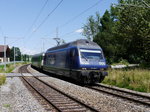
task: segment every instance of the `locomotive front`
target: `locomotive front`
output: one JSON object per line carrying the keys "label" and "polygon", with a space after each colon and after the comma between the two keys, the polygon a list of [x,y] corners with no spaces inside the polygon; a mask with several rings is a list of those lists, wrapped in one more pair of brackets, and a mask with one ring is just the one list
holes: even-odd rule
{"label": "locomotive front", "polygon": [[93,42],[91,42],[95,44],[94,45],[90,45],[91,41],[87,46],[85,44],[84,47],[82,47],[78,48],[79,58],[79,68],[81,69],[80,74],[81,74],[81,78],[82,82],[87,83],[87,84],[90,83],[97,83],[102,82],[106,75],[107,77],[108,73],[105,71],[108,67],[107,63],[106,65],[106,60],[105,58],[102,50],[97,44]]}

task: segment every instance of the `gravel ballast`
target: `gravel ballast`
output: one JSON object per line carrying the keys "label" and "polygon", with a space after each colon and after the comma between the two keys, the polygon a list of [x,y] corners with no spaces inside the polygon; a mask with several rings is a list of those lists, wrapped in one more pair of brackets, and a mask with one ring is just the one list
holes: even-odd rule
{"label": "gravel ballast", "polygon": [[21,80],[17,77],[13,77],[15,78],[7,78],[6,83],[0,87],[0,112],[45,112],[44,108],[40,105],[36,99],[32,95],[24,85]]}
{"label": "gravel ballast", "polygon": [[[85,103],[90,105],[94,107],[102,112],[150,112],[150,108],[147,108],[143,106],[139,106],[133,103],[128,103],[122,99],[117,98],[112,96],[97,92],[84,87],[79,86],[65,81],[56,78],[50,77],[41,77],[39,78],[46,82],[52,85],[62,91],[80,100]],[[28,67],[29,70],[35,73],[39,73],[39,72],[32,69],[33,68]]]}
{"label": "gravel ballast", "polygon": [[84,87],[79,86],[74,84],[54,78],[50,77],[41,77],[39,78],[46,82],[56,87],[62,91],[74,97],[74,98],[78,98],[80,100],[84,102],[86,102],[86,104],[89,104],[102,112],[150,112],[150,109],[142,107],[129,103],[124,102],[122,99],[118,99],[111,96],[106,95],[89,89]]}

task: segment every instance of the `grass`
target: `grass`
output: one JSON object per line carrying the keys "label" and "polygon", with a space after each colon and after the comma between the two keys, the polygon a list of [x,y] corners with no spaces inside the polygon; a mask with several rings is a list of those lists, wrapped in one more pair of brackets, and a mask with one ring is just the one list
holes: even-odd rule
{"label": "grass", "polygon": [[150,91],[150,70],[142,69],[125,69],[127,70],[123,69],[119,70],[110,69],[109,71],[108,69],[108,76],[106,77],[105,78],[103,82],[102,83],[110,85],[113,85],[118,87],[125,88],[141,92],[145,92],[149,93]]}
{"label": "grass", "polygon": [[6,76],[4,75],[0,75],[0,85],[4,84],[6,80]]}
{"label": "grass", "polygon": [[[4,65],[1,65],[0,68],[0,73],[9,73],[13,71],[15,67],[14,66],[13,64],[7,64],[6,67],[6,71],[4,71]],[[6,76],[4,75],[0,75],[0,85],[4,84],[6,80]],[[27,63],[16,63],[16,67],[24,64],[29,64]]]}
{"label": "grass", "polygon": [[3,107],[8,108],[10,107],[10,104],[4,104]]}
{"label": "grass", "polygon": [[6,65],[6,71],[4,71],[4,66],[3,64],[0,68],[0,73],[7,73],[11,72],[14,68],[13,64],[10,64]]}
{"label": "grass", "polygon": [[16,67],[24,64],[29,64],[25,62],[23,63],[16,63],[16,65],[14,68],[14,64],[7,64],[6,67],[6,72],[4,69],[4,65],[0,65],[0,73],[8,73],[12,72],[15,68]]}

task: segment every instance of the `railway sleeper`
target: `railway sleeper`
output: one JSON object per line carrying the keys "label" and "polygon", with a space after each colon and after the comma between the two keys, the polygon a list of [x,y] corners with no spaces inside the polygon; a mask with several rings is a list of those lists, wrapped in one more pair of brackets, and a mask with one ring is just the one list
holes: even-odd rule
{"label": "railway sleeper", "polygon": [[57,107],[60,108],[62,111],[66,110],[70,110],[70,112],[75,111],[80,111],[81,112],[81,110],[84,111],[86,111],[86,108],[77,106],[75,107]]}
{"label": "railway sleeper", "polygon": [[79,104],[75,103],[69,103],[63,104],[60,103],[56,105],[60,105],[61,107],[61,105],[66,106],[77,106]]}

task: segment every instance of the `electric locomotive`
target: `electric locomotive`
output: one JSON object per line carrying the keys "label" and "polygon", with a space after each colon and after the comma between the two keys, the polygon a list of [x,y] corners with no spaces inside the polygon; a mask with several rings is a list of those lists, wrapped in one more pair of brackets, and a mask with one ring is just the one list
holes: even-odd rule
{"label": "electric locomotive", "polygon": [[102,48],[95,43],[91,41],[85,39],[81,39],[79,40],[65,44],[55,47],[51,48],[47,50],[44,56],[44,62],[42,67],[44,71],[45,71],[68,77],[69,77],[86,84],[93,83],[97,83],[103,81],[103,80],[108,74],[105,70],[107,69],[108,65],[106,64],[106,60],[103,53]]}

